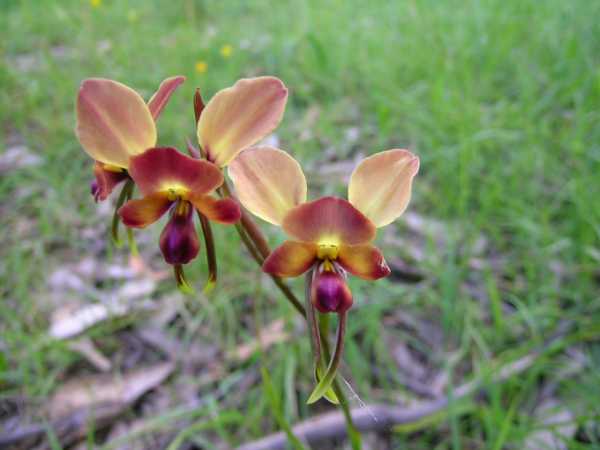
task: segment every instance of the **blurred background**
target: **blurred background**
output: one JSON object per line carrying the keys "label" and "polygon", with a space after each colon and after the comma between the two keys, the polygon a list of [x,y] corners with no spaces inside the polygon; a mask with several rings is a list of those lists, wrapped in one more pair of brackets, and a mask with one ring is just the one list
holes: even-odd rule
{"label": "blurred background", "polygon": [[[309,407],[304,403],[313,386],[312,361],[305,327],[268,277],[263,276],[242,247],[233,227],[215,226],[220,273],[218,287],[207,296],[201,290],[207,273],[203,254],[187,269],[197,291],[191,298],[179,294],[157,247],[159,225],[136,234],[141,258],[131,258],[127,245],[117,248],[109,237],[113,201],[95,204],[89,192],[93,164],[74,136],[74,102],[81,79],[98,76],[120,80],[148,99],[163,79],[180,73],[188,78],[160,116],[159,143],[185,148],[185,137],[194,137],[192,94],[200,86],[205,99],[242,77],[270,74],[280,77],[291,91],[284,120],[268,142],[288,151],[304,165],[312,195],[344,195],[348,175],[360,158],[388,148],[408,148],[422,159],[411,203],[403,218],[379,233],[378,240],[394,273],[375,284],[352,279],[355,306],[350,313],[343,377],[352,406],[370,411],[370,404],[398,405],[409,415],[428,404],[430,412],[364,436],[364,449],[600,449],[600,297],[600,2],[578,0],[314,1],[90,0],[0,1],[0,448],[231,449],[333,409],[325,401]],[[312,445],[316,449],[350,448],[340,436]],[[271,225],[260,223],[275,245],[284,238]],[[290,282],[300,296],[302,282]]]}

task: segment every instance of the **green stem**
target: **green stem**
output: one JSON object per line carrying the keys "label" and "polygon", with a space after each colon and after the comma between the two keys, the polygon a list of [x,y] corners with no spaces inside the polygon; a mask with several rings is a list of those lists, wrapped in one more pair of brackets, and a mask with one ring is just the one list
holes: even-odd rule
{"label": "green stem", "polygon": [[134,184],[133,180],[130,178],[128,178],[123,187],[120,193],[116,203],[115,208],[112,219],[111,229],[111,233],[114,244],[118,247],[120,247],[121,243],[119,236],[119,231],[120,217],[118,211],[123,204],[130,198],[133,192]]}
{"label": "green stem", "polygon": [[[352,445],[353,450],[361,450],[362,448],[360,433],[354,424],[351,413],[348,400],[337,379],[334,379],[332,386],[333,390],[337,397],[345,418],[349,437]],[[319,323],[323,354],[324,359],[329,359],[330,355],[330,350],[328,340],[327,340],[329,324],[329,317],[326,313],[319,316]]]}
{"label": "green stem", "polygon": [[[265,258],[270,254],[270,250],[262,232],[255,224],[250,217],[245,227],[241,222],[235,225],[240,237],[250,252],[257,263],[261,266]],[[361,437],[353,422],[346,396],[341,388],[337,379],[334,379],[332,385],[334,391],[337,396],[345,417],[349,436],[352,444],[353,450],[361,450]],[[279,278],[271,275],[272,279],[295,309],[306,319],[308,313],[287,285]],[[257,241],[253,239],[254,242],[250,242],[250,237],[245,233],[249,222],[253,224],[252,229],[255,237],[260,237],[259,242],[264,242],[268,251],[265,256],[257,254]],[[321,330],[321,340],[320,338],[325,359],[329,359],[329,349],[326,337]],[[233,197],[226,179],[219,192],[223,197]]]}
{"label": "green stem", "polygon": [[[322,364],[321,344],[318,321],[317,321],[314,307],[311,300],[311,293],[314,270],[314,268],[305,274],[305,302],[306,318],[308,325],[310,338],[311,348],[313,354],[316,374],[318,373],[318,367]],[[318,382],[318,377],[316,377]]]}
{"label": "green stem", "polygon": [[213,289],[217,281],[217,270],[218,272],[216,254],[212,230],[209,219],[197,210],[197,214],[199,218],[204,239],[206,250],[206,254],[208,270],[208,277],[207,282],[204,288],[204,292],[206,293]]}
{"label": "green stem", "polygon": [[326,373],[323,376],[319,381],[316,387],[307,401],[307,404],[311,404],[323,397],[330,387],[337,374],[343,352],[347,312],[345,311],[338,314],[338,326],[335,349],[332,357],[328,365]]}

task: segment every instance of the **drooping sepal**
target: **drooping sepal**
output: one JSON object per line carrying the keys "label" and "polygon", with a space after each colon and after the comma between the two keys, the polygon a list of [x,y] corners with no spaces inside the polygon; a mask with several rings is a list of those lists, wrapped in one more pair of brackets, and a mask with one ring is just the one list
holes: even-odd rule
{"label": "drooping sepal", "polygon": [[123,181],[129,178],[129,177],[126,171],[116,167],[115,170],[107,170],[103,164],[96,161],[94,165],[94,173],[95,179],[91,185],[91,192],[96,202],[105,200],[111,193],[116,186]]}

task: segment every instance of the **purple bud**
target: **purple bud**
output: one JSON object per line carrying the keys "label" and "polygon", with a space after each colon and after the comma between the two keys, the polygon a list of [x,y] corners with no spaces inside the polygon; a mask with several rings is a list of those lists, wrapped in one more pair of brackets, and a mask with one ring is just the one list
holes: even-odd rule
{"label": "purple bud", "polygon": [[351,292],[347,284],[344,276],[334,270],[325,270],[319,268],[312,282],[312,301],[315,307],[322,313],[334,312],[339,313],[346,311],[352,306],[353,301]]}
{"label": "purple bud", "polygon": [[160,247],[166,262],[170,264],[186,264],[196,257],[200,249],[200,245],[193,220],[193,208],[189,202],[176,205],[171,217],[162,232],[160,238]]}

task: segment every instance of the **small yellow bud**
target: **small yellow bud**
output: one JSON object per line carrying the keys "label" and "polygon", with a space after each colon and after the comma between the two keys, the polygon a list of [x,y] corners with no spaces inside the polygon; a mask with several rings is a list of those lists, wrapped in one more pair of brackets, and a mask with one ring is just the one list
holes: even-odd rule
{"label": "small yellow bud", "polygon": [[222,46],[220,52],[223,58],[229,58],[231,55],[233,51],[233,47],[231,45],[227,44],[227,45]]}
{"label": "small yellow bud", "polygon": [[203,61],[197,61],[195,65],[195,68],[196,72],[202,74],[206,72],[207,70],[207,63]]}

